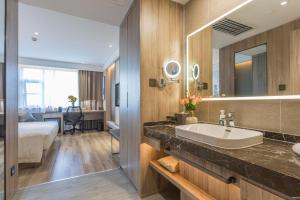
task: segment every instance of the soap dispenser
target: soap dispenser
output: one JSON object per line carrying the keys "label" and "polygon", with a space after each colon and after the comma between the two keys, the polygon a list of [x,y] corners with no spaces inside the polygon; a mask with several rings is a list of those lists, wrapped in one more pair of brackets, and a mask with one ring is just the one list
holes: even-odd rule
{"label": "soap dispenser", "polygon": [[225,110],[220,110],[219,123],[219,125],[224,126],[226,126],[226,119]]}

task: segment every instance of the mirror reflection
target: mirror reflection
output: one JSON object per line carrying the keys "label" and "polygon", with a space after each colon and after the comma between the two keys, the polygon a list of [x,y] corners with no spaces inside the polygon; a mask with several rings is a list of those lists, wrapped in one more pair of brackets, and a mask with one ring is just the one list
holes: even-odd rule
{"label": "mirror reflection", "polygon": [[4,40],[5,28],[5,2],[4,0],[0,0],[0,199],[4,199],[4,138],[5,132],[4,119],[5,115],[4,110],[4,92],[3,94],[4,88],[4,81],[4,46],[5,38]]}
{"label": "mirror reflection", "polygon": [[[294,0],[290,0],[287,4],[281,5],[279,1],[275,1],[253,0],[253,1],[233,12],[222,19],[203,29],[188,36],[188,86],[189,92],[208,97],[236,97],[259,96],[300,95],[300,74],[298,73],[300,60],[300,1]],[[201,73],[199,78],[202,84],[207,84],[206,89],[199,89],[193,78],[193,65],[199,63]]]}
{"label": "mirror reflection", "polygon": [[256,47],[255,47],[239,52],[235,53],[235,96],[267,96],[267,49],[266,45],[261,45]]}
{"label": "mirror reflection", "polygon": [[196,64],[193,66],[192,75],[194,80],[197,80],[199,78],[200,68],[198,64]]}

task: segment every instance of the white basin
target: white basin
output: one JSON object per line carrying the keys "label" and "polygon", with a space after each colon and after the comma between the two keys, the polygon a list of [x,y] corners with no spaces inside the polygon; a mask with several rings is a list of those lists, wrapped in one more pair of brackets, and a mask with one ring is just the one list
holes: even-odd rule
{"label": "white basin", "polygon": [[193,124],[189,125],[176,126],[176,136],[186,138],[195,141],[203,143],[217,147],[225,149],[238,149],[250,147],[256,145],[263,143],[263,133],[256,131],[249,130],[237,128],[228,128],[223,126],[208,124]]}

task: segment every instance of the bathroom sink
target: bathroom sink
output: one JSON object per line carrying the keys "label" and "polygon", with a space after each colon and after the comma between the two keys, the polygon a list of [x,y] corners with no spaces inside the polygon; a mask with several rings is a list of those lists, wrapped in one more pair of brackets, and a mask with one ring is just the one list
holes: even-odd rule
{"label": "bathroom sink", "polygon": [[263,143],[263,133],[256,131],[237,128],[232,128],[217,125],[207,124],[192,124],[188,125],[176,126],[175,131],[176,129],[176,136],[186,138],[195,141],[203,143],[217,147],[225,149],[238,149],[250,147],[256,145]]}

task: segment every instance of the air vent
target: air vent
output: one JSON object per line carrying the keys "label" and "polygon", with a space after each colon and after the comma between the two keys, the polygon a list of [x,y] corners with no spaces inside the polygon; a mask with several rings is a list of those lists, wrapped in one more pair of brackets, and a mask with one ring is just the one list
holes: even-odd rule
{"label": "air vent", "polygon": [[226,33],[231,35],[236,36],[240,34],[250,30],[254,28],[251,27],[232,20],[226,18],[222,20],[213,25],[213,29],[218,31]]}

